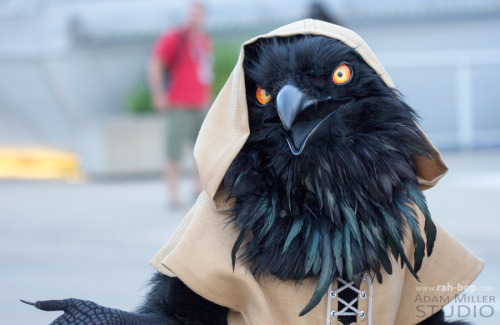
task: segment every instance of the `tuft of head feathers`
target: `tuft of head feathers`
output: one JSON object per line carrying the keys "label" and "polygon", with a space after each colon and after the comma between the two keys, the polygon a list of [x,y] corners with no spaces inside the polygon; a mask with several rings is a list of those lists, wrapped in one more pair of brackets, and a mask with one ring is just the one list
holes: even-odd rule
{"label": "tuft of head feathers", "polygon": [[[301,35],[262,39],[246,47],[244,66],[250,129],[250,136],[226,173],[223,183],[229,199],[234,199],[230,220],[240,233],[232,252],[233,265],[238,257],[248,265],[255,276],[270,274],[284,280],[317,279],[317,288],[311,300],[301,313],[305,314],[317,305],[333,280],[339,277],[352,281],[367,273],[382,282],[382,269],[391,275],[393,267],[390,256],[408,268],[416,278],[426,252],[430,256],[436,234],[424,197],[418,186],[414,161],[415,156],[428,156],[428,150],[423,135],[416,124],[417,115],[402,99],[398,92],[387,86],[354,50],[339,41],[322,36]],[[335,113],[324,123],[321,140],[308,145],[299,156],[292,155],[285,139],[285,132],[277,112],[275,99],[278,92],[284,85],[292,83],[312,98],[352,98],[352,100],[332,109]],[[332,71],[343,62],[348,63],[352,71],[352,80],[344,85],[336,85],[331,82]],[[272,99],[268,105],[260,105],[255,97],[257,87],[265,88]],[[403,248],[403,243],[410,235],[415,247],[412,265]],[[415,207],[425,214],[425,241],[415,218]],[[408,227],[410,234],[404,233]]]}

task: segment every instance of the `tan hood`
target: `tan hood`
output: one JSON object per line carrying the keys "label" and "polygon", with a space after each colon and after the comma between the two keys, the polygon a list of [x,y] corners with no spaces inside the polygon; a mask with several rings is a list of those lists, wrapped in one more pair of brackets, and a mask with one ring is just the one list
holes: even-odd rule
{"label": "tan hood", "polygon": [[[237,63],[226,83],[213,104],[201,128],[195,147],[195,155],[202,183],[208,196],[213,199],[228,168],[243,146],[249,134],[249,129],[243,66],[245,46],[254,42],[260,38],[268,38],[278,36],[288,36],[300,34],[308,34],[321,35],[336,39],[355,49],[358,53],[381,77],[389,87],[395,87],[392,80],[371,50],[361,37],[352,31],[343,27],[315,20],[306,19],[279,28],[267,34],[255,37],[243,44]],[[427,189],[435,185],[442,176],[447,172],[447,168],[438,151],[426,137],[431,149],[432,160],[421,156],[416,161],[419,182],[422,189]]]}

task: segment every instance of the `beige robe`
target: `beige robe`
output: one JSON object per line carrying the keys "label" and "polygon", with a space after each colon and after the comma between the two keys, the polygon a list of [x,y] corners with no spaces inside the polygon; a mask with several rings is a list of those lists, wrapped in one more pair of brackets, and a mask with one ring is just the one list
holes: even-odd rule
{"label": "beige robe", "polygon": [[[258,38],[302,34],[322,35],[336,39],[354,48],[379,75],[388,86],[393,87],[393,82],[371,50],[357,34],[343,27],[308,19],[290,24],[246,42],[242,47],[237,64],[209,112],[200,132],[195,148],[195,154],[202,182],[205,190],[201,195],[171,239],[152,259],[151,263],[159,272],[172,277],[176,276],[195,292],[214,303],[230,308],[228,324],[340,324],[332,314],[338,306],[337,296],[331,297],[329,293],[337,289],[337,281],[333,282],[329,291],[314,309],[302,317],[298,316],[313,294],[316,284],[307,278],[301,284],[291,281],[281,281],[271,276],[256,279],[245,266],[237,262],[234,272],[231,263],[231,250],[238,234],[228,222],[223,211],[229,207],[224,201],[224,193],[218,190],[225,172],[246,141],[249,131],[243,68],[244,47]],[[476,278],[483,267],[483,263],[436,223],[437,235],[433,254],[424,260],[423,265],[418,274],[421,282],[417,281],[406,267],[401,269],[399,262],[393,261],[393,275],[383,273],[383,285],[366,276],[359,289],[366,294],[365,298],[358,297],[358,310],[363,311],[364,317],[357,316],[356,324],[399,325],[418,323],[439,310],[422,302],[423,296],[438,298],[442,306],[451,300]],[[416,164],[420,186],[424,189],[434,186],[448,170],[439,153],[430,142],[432,159],[418,158]],[[405,240],[406,254],[413,263],[413,244],[411,240]],[[439,285],[445,286],[446,290],[422,291]],[[417,210],[417,220],[424,225],[422,213]]]}

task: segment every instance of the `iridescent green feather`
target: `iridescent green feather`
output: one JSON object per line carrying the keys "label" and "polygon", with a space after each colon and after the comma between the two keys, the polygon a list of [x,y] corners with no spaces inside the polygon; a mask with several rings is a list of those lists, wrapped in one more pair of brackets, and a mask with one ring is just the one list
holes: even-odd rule
{"label": "iridescent green feather", "polygon": [[282,250],[281,254],[284,254],[287,250],[292,241],[300,232],[302,228],[303,224],[303,219],[297,219],[294,223],[289,232]]}

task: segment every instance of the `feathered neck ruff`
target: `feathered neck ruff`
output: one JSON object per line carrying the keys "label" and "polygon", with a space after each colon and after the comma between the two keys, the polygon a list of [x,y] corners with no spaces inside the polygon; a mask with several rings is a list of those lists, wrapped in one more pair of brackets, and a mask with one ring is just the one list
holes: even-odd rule
{"label": "feathered neck ruff", "polygon": [[[252,123],[252,112],[249,108],[251,131],[248,140],[229,168],[224,179],[224,187],[233,203],[229,219],[240,232],[232,251],[233,266],[240,247],[239,258],[248,265],[255,276],[272,274],[280,279],[302,280],[311,277],[318,281],[316,290],[311,300],[301,313],[305,314],[317,305],[333,280],[339,277],[353,281],[359,280],[365,272],[382,282],[381,268],[391,275],[392,271],[390,255],[407,267],[416,278],[425,254],[431,255],[436,234],[436,230],[417,182],[414,160],[415,155],[428,156],[428,151],[422,133],[416,125],[414,112],[395,95],[357,100],[354,106],[338,111],[339,121],[352,121],[353,125],[331,121],[331,137],[316,144],[299,156],[292,156],[284,140],[281,125]],[[414,244],[414,265],[406,255],[403,243],[410,235]],[[425,217],[425,242],[415,218],[415,207],[422,211]],[[406,234],[406,229],[410,230],[411,235]]]}

